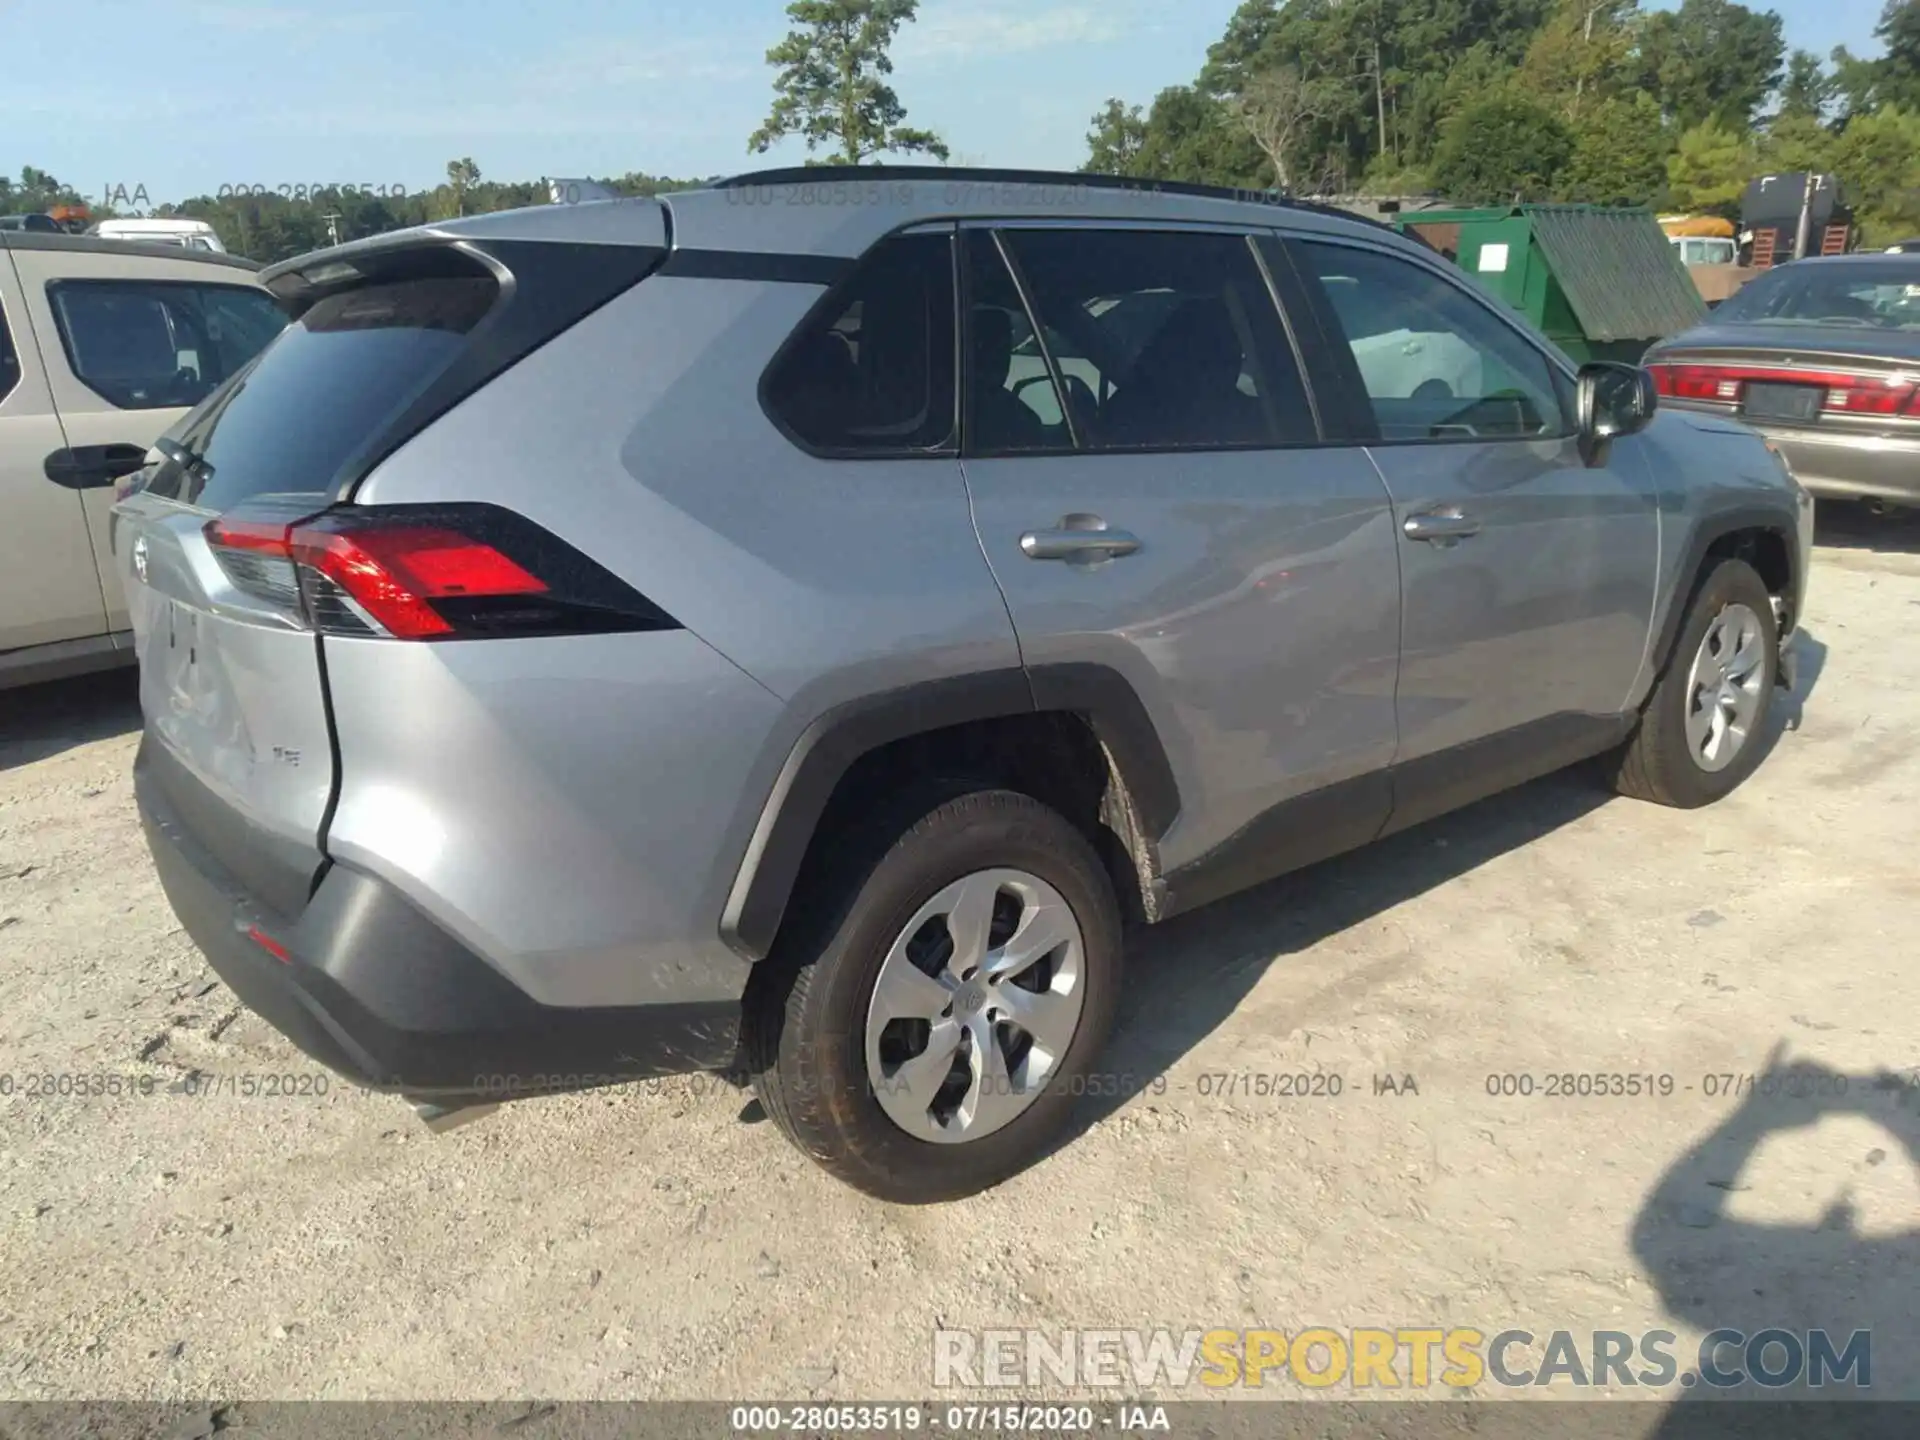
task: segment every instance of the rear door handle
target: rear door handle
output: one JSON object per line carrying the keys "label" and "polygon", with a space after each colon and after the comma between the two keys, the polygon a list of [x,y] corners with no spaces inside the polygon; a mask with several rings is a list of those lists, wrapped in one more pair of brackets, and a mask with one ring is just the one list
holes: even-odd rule
{"label": "rear door handle", "polygon": [[44,471],[49,480],[71,489],[99,488],[110,485],[120,477],[142,469],[146,463],[147,447],[133,444],[106,444],[73,447],[54,451],[45,458]]}
{"label": "rear door handle", "polygon": [[1402,528],[1409,539],[1448,545],[1477,534],[1481,528],[1481,522],[1456,507],[1446,507],[1408,516]]}
{"label": "rear door handle", "polygon": [[1141,541],[1129,532],[1110,528],[1098,516],[1076,514],[1063,517],[1056,528],[1024,532],[1020,538],[1020,549],[1029,558],[1039,560],[1064,560],[1070,563],[1088,564],[1134,553],[1141,549]]}

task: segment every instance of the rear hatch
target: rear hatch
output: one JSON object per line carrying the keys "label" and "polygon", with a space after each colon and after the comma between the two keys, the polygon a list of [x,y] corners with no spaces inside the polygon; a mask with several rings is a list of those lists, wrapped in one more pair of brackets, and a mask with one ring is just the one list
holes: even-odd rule
{"label": "rear hatch", "polygon": [[428,641],[640,622],[624,595],[556,560],[542,533],[494,507],[354,507],[352,490],[380,460],[502,370],[644,276],[662,257],[659,248],[415,232],[330,251],[264,275],[294,319],[252,364],[175,426],[115,509],[114,558],[128,593],[146,727],[137,767],[143,783],[191,841],[259,904],[286,917],[302,910],[325,867],[325,829],[339,778],[326,690],[325,633]]}

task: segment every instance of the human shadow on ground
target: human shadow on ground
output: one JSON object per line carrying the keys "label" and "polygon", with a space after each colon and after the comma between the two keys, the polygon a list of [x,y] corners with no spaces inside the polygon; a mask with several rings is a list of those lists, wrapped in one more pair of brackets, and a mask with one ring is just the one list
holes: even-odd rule
{"label": "human shadow on ground", "polygon": [[[1687,1396],[1670,1407],[1655,1435],[1660,1440],[1702,1432],[1723,1410],[1754,1435],[1920,1434],[1920,1213],[1893,1233],[1863,1234],[1852,1192],[1880,1167],[1905,1168],[1920,1185],[1920,1050],[1877,1073],[1848,1074],[1807,1059],[1786,1063],[1783,1043],[1757,1076],[1733,1082],[1747,1092],[1722,1121],[1664,1171],[1631,1223],[1631,1247],[1669,1314],[1692,1330],[1791,1333],[1802,1352],[1798,1368],[1786,1341],[1761,1353],[1730,1338],[1709,1355],[1694,1356],[1681,1378]],[[1832,1175],[1835,1197],[1817,1221],[1799,1224],[1765,1222],[1736,1215],[1732,1197],[1748,1189],[1743,1176],[1763,1142],[1840,1116],[1866,1118],[1883,1133]],[[1834,1362],[1818,1377],[1809,1331],[1824,1331]],[[1776,1409],[1782,1401],[1823,1402],[1819,1411]],[[1779,1383],[1771,1387],[1752,1379],[1756,1364]]]}

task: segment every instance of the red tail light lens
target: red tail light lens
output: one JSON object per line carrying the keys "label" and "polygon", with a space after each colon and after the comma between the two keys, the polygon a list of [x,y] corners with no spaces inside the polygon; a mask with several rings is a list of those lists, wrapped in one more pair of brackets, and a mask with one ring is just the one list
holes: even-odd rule
{"label": "red tail light lens", "polygon": [[1659,395],[1736,406],[1744,397],[1749,383],[1802,385],[1824,390],[1821,408],[1824,413],[1890,417],[1920,414],[1920,377],[1910,374],[1876,375],[1814,369],[1662,362],[1647,366]]}
{"label": "red tail light lens", "polygon": [[482,600],[544,593],[549,587],[498,550],[450,530],[420,525],[340,531],[314,527],[296,527],[289,536],[291,559],[337,586],[339,593],[366,612],[384,631],[397,638],[418,639],[454,634],[455,627],[431,602],[456,598]]}
{"label": "red tail light lens", "polygon": [[230,581],[251,594],[296,609],[311,626],[326,633],[418,640],[677,628],[677,623],[612,573],[535,524],[496,506],[345,507],[293,522],[221,516],[204,527],[206,536]]}
{"label": "red tail light lens", "polygon": [[1648,366],[1658,394],[1676,398],[1718,401],[1733,403],[1739,399],[1739,377],[1734,371],[1706,365],[1661,363]]}

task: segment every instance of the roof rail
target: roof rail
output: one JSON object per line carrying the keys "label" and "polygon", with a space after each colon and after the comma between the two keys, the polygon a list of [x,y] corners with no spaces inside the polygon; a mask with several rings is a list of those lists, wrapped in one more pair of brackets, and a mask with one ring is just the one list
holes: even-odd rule
{"label": "roof rail", "polygon": [[1046,186],[1079,186],[1084,188],[1164,194],[1272,206],[1331,216],[1394,231],[1390,224],[1331,205],[1284,196],[1275,191],[1219,186],[1182,181],[1078,171],[1054,171],[1010,168],[921,165],[851,165],[840,164],[780,168],[739,174],[712,182],[716,190],[769,185],[858,181],[970,181],[983,184]]}

